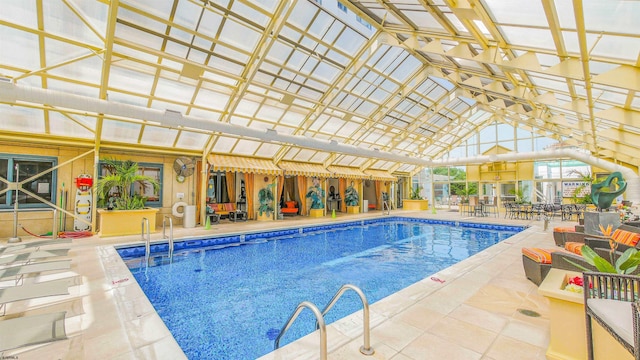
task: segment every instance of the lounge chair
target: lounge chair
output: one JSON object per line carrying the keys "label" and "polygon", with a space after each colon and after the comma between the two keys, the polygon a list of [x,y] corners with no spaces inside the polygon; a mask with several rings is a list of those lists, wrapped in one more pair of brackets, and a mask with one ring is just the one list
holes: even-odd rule
{"label": "lounge chair", "polygon": [[51,271],[68,270],[71,266],[71,258],[66,260],[62,260],[56,261],[32,263],[24,265],[18,265],[0,269],[0,280],[15,277],[16,285],[24,275]]}
{"label": "lounge chair", "polygon": [[2,316],[4,316],[6,309],[6,304],[12,302],[26,300],[48,296],[64,295],[68,295],[69,293],[68,289],[70,284],[70,279],[64,278],[40,283],[27,284],[20,286],[14,286],[0,289],[0,309],[2,309]]}
{"label": "lounge chair", "polygon": [[42,250],[25,253],[11,255],[0,257],[0,265],[5,265],[21,263],[28,263],[33,260],[54,257],[68,256],[69,249],[53,249],[51,250]]}
{"label": "lounge chair", "polygon": [[4,351],[32,345],[42,344],[54,341],[66,339],[65,320],[66,312],[51,313],[21,317],[0,321],[0,351]]}
{"label": "lounge chair", "polygon": [[66,239],[47,240],[37,241],[18,244],[6,246],[4,247],[0,247],[0,254],[11,253],[16,252],[27,249],[39,250],[43,246],[63,244],[71,243],[73,239],[65,238]]}

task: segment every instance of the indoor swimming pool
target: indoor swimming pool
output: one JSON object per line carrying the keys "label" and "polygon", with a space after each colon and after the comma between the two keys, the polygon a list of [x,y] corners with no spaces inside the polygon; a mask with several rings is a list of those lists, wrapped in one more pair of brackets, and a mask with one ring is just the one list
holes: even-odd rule
{"label": "indoor swimming pool", "polygon": [[[189,359],[254,359],[272,351],[278,333],[298,304],[307,300],[322,309],[343,284],[352,284],[362,289],[370,304],[475,254],[521,231],[523,227],[427,220],[399,217],[356,221],[355,222],[268,231],[264,232],[176,242],[172,262],[167,257],[167,244],[153,244],[150,265],[145,267],[144,246],[122,247],[117,249],[145,293]],[[346,292],[325,318],[328,324],[363,308],[355,292]],[[303,312],[279,342],[282,346],[315,330],[315,319],[309,310]]]}

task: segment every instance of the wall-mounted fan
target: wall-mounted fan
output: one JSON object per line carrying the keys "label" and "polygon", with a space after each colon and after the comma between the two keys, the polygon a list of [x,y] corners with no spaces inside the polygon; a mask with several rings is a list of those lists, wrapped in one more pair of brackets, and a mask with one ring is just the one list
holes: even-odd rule
{"label": "wall-mounted fan", "polygon": [[190,176],[194,173],[195,169],[195,163],[192,158],[186,157],[179,157],[174,161],[173,168],[176,173],[176,180],[181,183],[186,179],[186,177]]}

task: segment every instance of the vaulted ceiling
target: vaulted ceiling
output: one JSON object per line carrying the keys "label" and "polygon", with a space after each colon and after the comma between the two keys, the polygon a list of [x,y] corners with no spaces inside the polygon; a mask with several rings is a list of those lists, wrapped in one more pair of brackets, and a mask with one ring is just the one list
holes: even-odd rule
{"label": "vaulted ceiling", "polygon": [[640,2],[619,0],[413,0],[391,1],[233,0],[219,1],[185,0],[3,0],[0,15],[0,81],[28,88],[47,89],[66,94],[177,114],[181,122],[158,122],[139,116],[87,111],[82,105],[61,107],[46,101],[25,101],[0,95],[0,139],[119,148],[134,148],[205,156],[211,152],[273,159],[276,163],[287,160],[411,172],[418,165],[301,145],[296,143],[218,131],[206,124],[221,123],[347,145],[414,158],[439,159],[485,125],[498,121],[558,140],[563,145],[581,147],[598,157],[638,167],[640,156]]}

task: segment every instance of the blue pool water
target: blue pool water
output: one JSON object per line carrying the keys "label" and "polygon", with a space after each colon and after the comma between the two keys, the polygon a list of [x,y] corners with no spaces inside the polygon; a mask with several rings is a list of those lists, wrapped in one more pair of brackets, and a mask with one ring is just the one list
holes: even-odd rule
{"label": "blue pool water", "polygon": [[[189,359],[255,359],[273,350],[275,337],[295,308],[301,301],[310,301],[322,309],[341,286],[348,283],[360,287],[371,304],[521,231],[522,227],[486,226],[475,224],[437,224],[427,221],[404,218],[386,218],[355,223],[273,231],[262,233],[176,243],[176,251],[172,264],[165,258],[166,244],[156,245],[151,249],[159,254],[151,259],[153,263],[163,265],[146,267],[142,265],[143,246],[118,249],[145,293]],[[361,303],[355,292],[346,292],[325,319],[329,323],[361,309]],[[313,331],[315,317],[305,309],[281,340],[281,346]]]}

